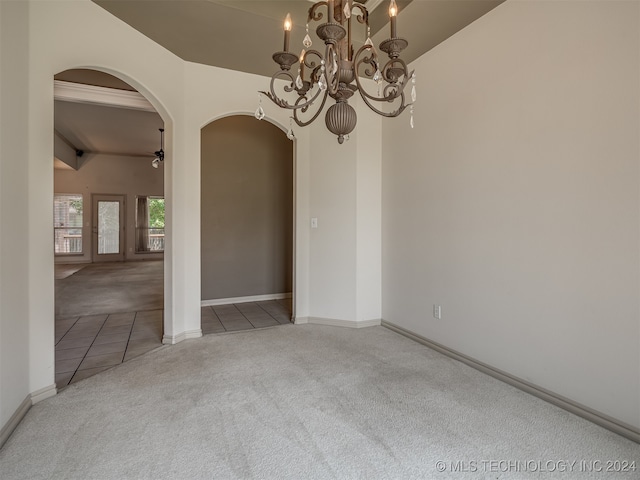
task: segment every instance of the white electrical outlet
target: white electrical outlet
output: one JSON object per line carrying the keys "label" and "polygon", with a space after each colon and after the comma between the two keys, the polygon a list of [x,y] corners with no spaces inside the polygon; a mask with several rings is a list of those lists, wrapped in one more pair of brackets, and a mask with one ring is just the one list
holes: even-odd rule
{"label": "white electrical outlet", "polygon": [[436,319],[441,319],[441,306],[439,305],[435,305],[434,303],[433,308],[433,317]]}

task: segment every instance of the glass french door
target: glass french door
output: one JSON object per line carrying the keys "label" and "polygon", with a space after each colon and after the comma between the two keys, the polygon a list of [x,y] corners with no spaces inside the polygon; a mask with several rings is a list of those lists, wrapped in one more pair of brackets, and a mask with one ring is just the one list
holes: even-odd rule
{"label": "glass french door", "polygon": [[123,261],[125,249],[124,222],[124,196],[120,195],[93,195],[93,262],[116,261]]}

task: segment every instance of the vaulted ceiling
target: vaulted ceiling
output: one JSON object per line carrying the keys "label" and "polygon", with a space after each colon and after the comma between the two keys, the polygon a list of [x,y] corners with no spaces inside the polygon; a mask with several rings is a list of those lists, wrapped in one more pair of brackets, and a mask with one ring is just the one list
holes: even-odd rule
{"label": "vaulted ceiling", "polygon": [[[282,48],[282,23],[286,14],[290,13],[294,23],[291,40],[292,50],[301,49],[310,2],[304,0],[92,0],[98,5],[186,61],[200,63],[250,73],[271,76],[278,68],[271,58],[272,53]],[[156,113],[123,109],[118,107],[56,100],[55,127],[58,134],[69,145],[88,152],[121,154],[153,158],[153,152],[159,148],[159,131],[162,121]],[[402,56],[408,64],[504,1],[500,0],[397,0],[400,10],[398,17],[398,34],[410,42]],[[76,70],[60,74],[55,79],[118,89],[131,90],[130,86],[108,75],[95,72]],[[370,12],[371,35],[375,45],[389,37],[387,8],[389,0],[366,0]],[[364,29],[354,32],[354,44],[361,44],[367,39]]]}

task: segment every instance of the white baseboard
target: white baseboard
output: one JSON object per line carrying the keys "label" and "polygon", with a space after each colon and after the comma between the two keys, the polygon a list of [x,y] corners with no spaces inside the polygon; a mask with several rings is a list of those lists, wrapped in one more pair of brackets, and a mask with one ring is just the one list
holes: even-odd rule
{"label": "white baseboard", "polygon": [[41,401],[56,395],[57,391],[55,383],[36,391],[26,396],[12,416],[0,431],[0,448],[4,445],[12,433],[33,405]]}
{"label": "white baseboard", "polygon": [[182,332],[176,335],[164,335],[162,339],[162,343],[170,345],[176,344],[185,340],[190,339],[198,338],[202,337],[202,329],[198,329],[194,330]]}
{"label": "white baseboard", "polygon": [[12,433],[24,417],[31,407],[32,403],[31,397],[29,394],[21,403],[18,408],[7,422],[0,431],[0,448],[4,445]]}
{"label": "white baseboard", "polygon": [[381,319],[361,320],[362,321],[353,320],[339,319],[315,317],[296,317],[294,323],[297,324],[313,324],[352,328],[362,328],[381,325]]}
{"label": "white baseboard", "polygon": [[239,297],[234,297],[217,299],[203,300],[201,302],[201,306],[208,306],[225,305],[239,303],[245,303],[263,301],[285,299],[293,297],[290,291],[289,293],[281,293],[260,295]]}
{"label": "white baseboard", "polygon": [[56,257],[54,261],[54,264],[87,264],[87,265],[92,263],[90,259],[83,258],[63,257]]}
{"label": "white baseboard", "polygon": [[57,391],[56,385],[55,383],[31,393],[30,397],[32,404],[35,404],[46,399],[56,395]]}
{"label": "white baseboard", "polygon": [[640,429],[630,425],[550,391],[467,356],[392,323],[382,320],[382,326],[424,345],[449,357],[459,361],[473,368],[554,405],[635,442],[640,444]]}

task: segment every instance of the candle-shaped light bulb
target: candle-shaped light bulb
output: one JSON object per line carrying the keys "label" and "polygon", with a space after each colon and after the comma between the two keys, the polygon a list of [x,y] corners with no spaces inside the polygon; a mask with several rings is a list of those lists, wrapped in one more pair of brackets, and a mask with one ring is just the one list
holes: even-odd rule
{"label": "candle-shaped light bulb", "polygon": [[389,15],[390,17],[394,17],[397,16],[398,10],[398,8],[395,0],[391,0],[389,8]]}
{"label": "candle-shaped light bulb", "polygon": [[290,34],[292,27],[292,22],[290,14],[288,13],[284,21],[284,52],[288,52],[289,50],[289,46]]}
{"label": "candle-shaped light bulb", "polygon": [[396,22],[398,10],[398,8],[395,0],[391,0],[389,8],[390,23],[391,29],[391,38],[396,38]]}

